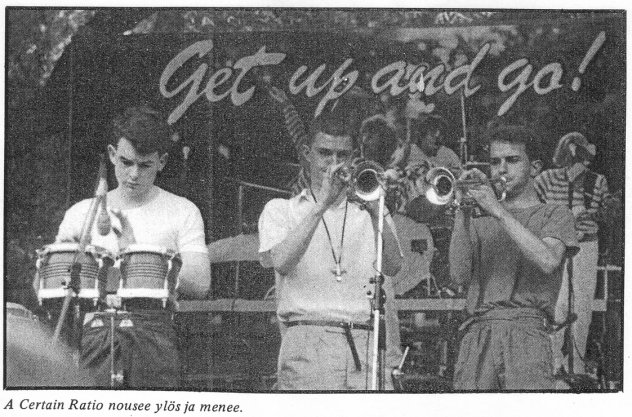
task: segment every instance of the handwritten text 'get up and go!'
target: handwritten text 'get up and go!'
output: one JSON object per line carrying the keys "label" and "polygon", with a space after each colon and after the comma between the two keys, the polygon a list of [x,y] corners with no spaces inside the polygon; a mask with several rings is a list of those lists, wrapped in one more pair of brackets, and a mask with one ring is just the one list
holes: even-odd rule
{"label": "handwritten text 'get up and go!'", "polygon": [[[252,98],[256,87],[240,85],[246,74],[255,67],[279,65],[286,58],[286,54],[267,52],[267,47],[263,46],[254,54],[240,58],[231,66],[225,66],[208,76],[209,65],[204,61],[180,85],[172,86],[172,79],[188,60],[205,58],[214,48],[213,40],[201,40],[189,46],[177,54],[165,67],[160,78],[159,92],[166,98],[172,98],[186,90],[185,98],[170,112],[168,122],[172,124],[179,120],[189,107],[204,95],[209,102],[218,102],[229,96],[233,105],[240,106]],[[406,92],[410,94],[422,93],[427,98],[442,90],[450,96],[461,89],[465,97],[470,97],[480,89],[481,85],[469,85],[475,70],[489,52],[491,45],[486,42],[471,61],[446,73],[446,65],[442,63],[432,67],[424,63],[413,66],[405,61],[396,61],[381,68],[371,77],[371,88],[375,95],[387,91],[394,97]],[[498,116],[505,114],[522,94],[531,87],[540,96],[563,87],[564,70],[560,62],[552,62],[536,70],[527,58],[521,58],[505,66],[497,76],[497,88],[504,93],[511,92],[497,111]],[[328,65],[323,64],[307,75],[308,66],[302,65],[290,77],[288,89],[294,96],[304,90],[307,97],[313,97],[325,91],[315,111],[315,117],[320,114],[328,102],[338,99],[353,87],[359,76],[359,70],[349,70],[353,63],[353,59],[347,59],[328,77],[322,76]],[[606,40],[606,34],[602,31],[597,35],[580,64],[570,86],[573,91],[578,91],[581,85],[580,75],[585,73],[587,67]],[[206,85],[201,85],[206,78]]]}

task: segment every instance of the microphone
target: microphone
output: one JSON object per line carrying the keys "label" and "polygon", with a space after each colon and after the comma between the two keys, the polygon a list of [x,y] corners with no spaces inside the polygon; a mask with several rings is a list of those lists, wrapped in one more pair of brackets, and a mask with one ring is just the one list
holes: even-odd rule
{"label": "microphone", "polygon": [[111,230],[111,220],[109,215],[107,211],[106,202],[106,198],[104,197],[102,202],[101,207],[97,221],[97,228],[98,232],[101,236],[105,236],[109,234]]}
{"label": "microphone", "polygon": [[97,220],[97,231],[101,236],[105,236],[109,234],[111,229],[111,220],[107,210],[107,201],[106,203],[108,189],[107,180],[107,173],[104,155],[101,155],[99,170],[99,182],[95,194],[95,198],[97,198],[100,206],[99,214]]}

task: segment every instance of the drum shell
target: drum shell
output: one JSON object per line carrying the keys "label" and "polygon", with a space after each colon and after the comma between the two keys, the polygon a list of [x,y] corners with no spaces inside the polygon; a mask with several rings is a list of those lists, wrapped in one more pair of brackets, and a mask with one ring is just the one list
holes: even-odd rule
{"label": "drum shell", "polygon": [[157,247],[132,245],[119,255],[120,267],[120,284],[118,294],[122,298],[175,298],[177,283],[177,277],[182,265],[182,261],[179,255],[174,252]]}
{"label": "drum shell", "polygon": [[41,301],[48,299],[64,298],[66,292],[64,284],[70,281],[70,269],[75,260],[81,263],[79,298],[96,299],[104,298],[106,293],[107,278],[109,269],[114,263],[114,258],[106,249],[92,245],[88,245],[83,253],[77,257],[78,244],[74,243],[49,244],[38,252],[37,271],[38,287],[38,297]]}

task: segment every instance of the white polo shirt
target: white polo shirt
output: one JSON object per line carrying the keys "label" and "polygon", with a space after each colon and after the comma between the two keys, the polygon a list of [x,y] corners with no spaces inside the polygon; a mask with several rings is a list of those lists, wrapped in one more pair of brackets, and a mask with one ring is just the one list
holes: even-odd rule
{"label": "white polo shirt", "polygon": [[[276,278],[277,314],[282,322],[298,320],[332,320],[349,321],[359,323],[370,320],[371,305],[366,293],[374,288],[369,281],[375,274],[373,266],[376,259],[375,237],[370,215],[355,204],[348,204],[341,266],[346,272],[338,282],[333,271],[336,265],[322,219],[319,223],[305,253],[294,269],[286,275],[282,275],[275,271]],[[272,267],[266,259],[265,253],[284,240],[303,220],[315,203],[307,190],[303,190],[300,194],[290,199],[273,199],[267,203],[259,219],[260,259],[264,267]],[[345,211],[345,201],[340,206],[328,209],[323,216],[329,230],[335,251],[338,256]]]}

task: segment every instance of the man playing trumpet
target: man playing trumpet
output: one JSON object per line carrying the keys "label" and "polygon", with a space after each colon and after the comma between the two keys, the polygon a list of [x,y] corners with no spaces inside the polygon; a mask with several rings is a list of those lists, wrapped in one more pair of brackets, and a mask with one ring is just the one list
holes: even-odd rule
{"label": "man playing trumpet", "polygon": [[[315,119],[310,130],[310,143],[303,146],[304,157],[309,162],[310,186],[291,199],[273,199],[266,205],[259,220],[260,250],[261,264],[275,268],[277,296],[277,314],[282,325],[282,341],[278,361],[278,388],[282,390],[365,390],[370,388],[371,305],[367,294],[373,287],[369,280],[375,273],[376,249],[376,230],[379,216],[375,201],[366,204],[366,211],[347,200],[348,186],[340,172],[352,162],[354,135],[344,117],[327,114]],[[393,233],[385,227],[384,235],[383,272],[391,276],[397,273],[402,264]],[[387,346],[387,361],[392,367],[397,363],[399,346]],[[383,286],[393,286],[388,278]]]}
{"label": "man playing trumpet", "polygon": [[562,269],[565,254],[578,248],[572,215],[566,207],[541,203],[538,199],[533,184],[533,179],[539,172],[541,165],[537,153],[537,145],[531,133],[524,128],[506,126],[491,130],[487,136],[490,143],[490,165],[492,178],[504,177],[506,181],[506,198],[499,202],[485,175],[477,169],[462,172],[460,179],[479,178],[482,184],[469,187],[467,193],[489,216],[471,219],[468,207],[457,210],[450,248],[451,280],[468,286],[467,309],[471,316],[462,326],[463,334],[454,376],[454,387],[458,390],[541,390],[554,388],[550,340],[546,330],[546,321],[552,319],[562,277]]}

